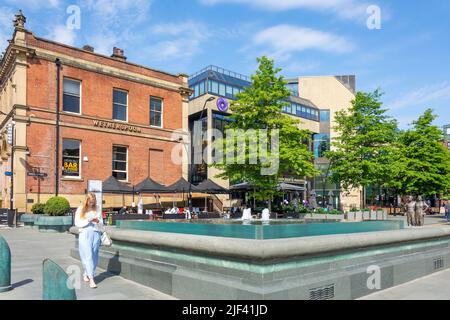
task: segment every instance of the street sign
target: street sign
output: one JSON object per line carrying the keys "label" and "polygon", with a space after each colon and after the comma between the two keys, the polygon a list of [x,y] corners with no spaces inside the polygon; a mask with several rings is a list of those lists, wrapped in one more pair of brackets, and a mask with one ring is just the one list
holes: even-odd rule
{"label": "street sign", "polygon": [[7,141],[9,145],[13,145],[13,129],[14,131],[13,125],[11,122],[9,125],[8,123],[7,130]]}
{"label": "street sign", "polygon": [[5,176],[12,176],[13,175],[12,172],[5,172]]}
{"label": "street sign", "polygon": [[43,178],[48,177],[48,174],[46,173],[40,173],[28,172],[27,175],[31,177],[39,177]]}

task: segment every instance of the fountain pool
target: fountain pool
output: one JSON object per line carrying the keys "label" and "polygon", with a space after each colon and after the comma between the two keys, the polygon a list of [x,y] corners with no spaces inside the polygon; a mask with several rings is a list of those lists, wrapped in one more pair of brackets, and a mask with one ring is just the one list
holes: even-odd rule
{"label": "fountain pool", "polygon": [[271,220],[269,224],[259,221],[252,221],[250,225],[240,220],[199,220],[190,222],[164,222],[142,221],[118,221],[117,228],[120,230],[133,230],[159,232],[206,236],[260,240],[307,237],[316,236],[346,234],[385,231],[400,230],[404,228],[404,221],[378,221],[356,222],[349,223],[341,222],[293,220]]}

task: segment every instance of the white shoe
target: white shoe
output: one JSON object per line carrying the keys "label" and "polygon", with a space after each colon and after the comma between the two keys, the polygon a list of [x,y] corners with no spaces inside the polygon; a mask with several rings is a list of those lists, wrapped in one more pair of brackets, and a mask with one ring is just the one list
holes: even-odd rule
{"label": "white shoe", "polygon": [[95,282],[93,281],[95,280],[90,280],[90,288],[95,289],[97,288],[97,286]]}
{"label": "white shoe", "polygon": [[87,283],[91,281],[90,280],[88,276],[87,275],[83,275],[83,281]]}

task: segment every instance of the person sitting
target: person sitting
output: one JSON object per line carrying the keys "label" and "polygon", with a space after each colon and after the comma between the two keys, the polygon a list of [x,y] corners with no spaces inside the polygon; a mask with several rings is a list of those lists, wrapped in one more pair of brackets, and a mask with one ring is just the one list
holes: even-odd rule
{"label": "person sitting", "polygon": [[118,214],[123,215],[127,213],[127,208],[128,207],[124,206],[120,209]]}
{"label": "person sitting", "polygon": [[186,208],[184,209],[185,217],[187,220],[191,220],[192,219],[191,214],[189,209]]}

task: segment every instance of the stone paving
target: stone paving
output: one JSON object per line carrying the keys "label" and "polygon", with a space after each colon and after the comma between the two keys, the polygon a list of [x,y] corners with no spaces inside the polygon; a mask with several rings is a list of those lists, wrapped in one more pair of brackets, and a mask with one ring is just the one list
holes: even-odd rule
{"label": "stone paving", "polygon": [[[6,240],[10,247],[12,255],[12,283],[14,290],[4,293],[0,293],[0,300],[42,300],[42,263],[44,259],[49,258],[58,264],[65,270],[70,266],[75,265],[81,267],[80,262],[70,257],[69,250],[74,247],[75,240],[74,236],[66,233],[62,234],[52,233],[40,233],[36,230],[23,228],[12,229],[8,228],[0,228],[0,233]],[[124,279],[122,277],[113,275],[102,270],[97,270],[97,275],[96,280],[98,285],[98,289],[91,289],[83,281],[81,284],[81,289],[76,291],[78,300],[172,300],[174,298],[152,289]]]}

